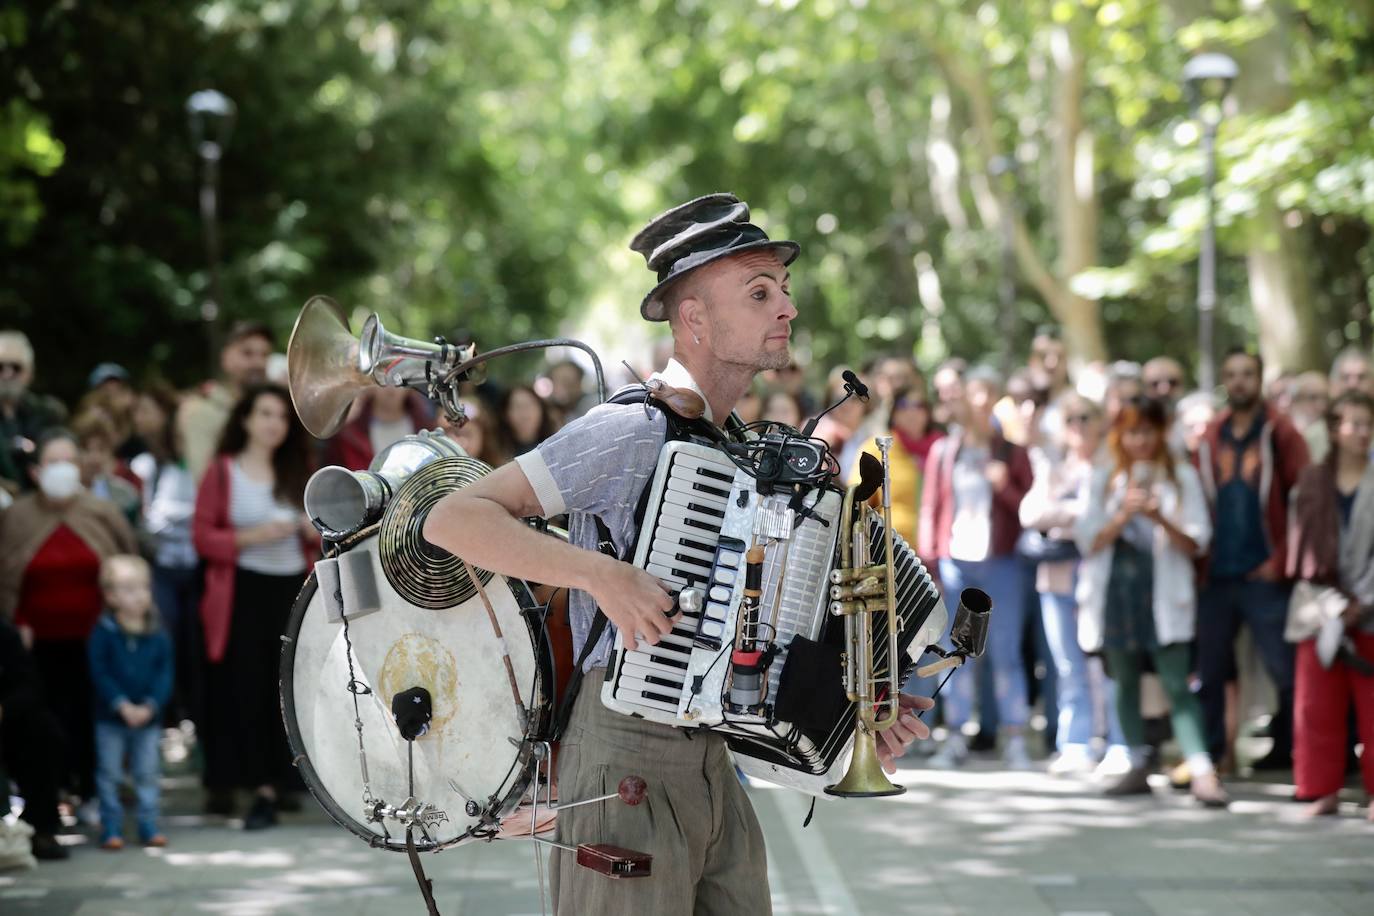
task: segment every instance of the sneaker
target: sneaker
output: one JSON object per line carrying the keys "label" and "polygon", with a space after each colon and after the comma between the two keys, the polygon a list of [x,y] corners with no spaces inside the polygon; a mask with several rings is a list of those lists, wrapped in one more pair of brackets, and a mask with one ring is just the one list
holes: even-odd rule
{"label": "sneaker", "polygon": [[1230,799],[1228,794],[1222,786],[1219,778],[1215,772],[1205,774],[1195,775],[1192,780],[1191,791],[1193,797],[1206,807],[1223,808],[1228,807]]}
{"label": "sneaker", "polygon": [[1105,777],[1102,781],[1100,787],[1102,795],[1111,796],[1121,796],[1137,794],[1149,794],[1151,790],[1148,781],[1148,771],[1143,767],[1134,767],[1118,775]]}
{"label": "sneaker", "polygon": [[1094,767],[1094,762],[1086,747],[1082,745],[1070,745],[1065,747],[1048,766],[1047,771],[1049,775],[1062,778],[1084,776],[1092,772]]}
{"label": "sneaker", "polygon": [[100,844],[100,848],[107,851],[119,851],[123,849],[125,844],[121,836],[111,836],[104,839]]}
{"label": "sneaker", "polygon": [[928,764],[931,768],[947,770],[958,769],[966,762],[969,756],[969,749],[961,734],[955,733],[950,736],[939,750],[929,758]]}
{"label": "sneaker", "polygon": [[277,825],[277,810],[274,800],[258,794],[255,799],[252,807],[244,820],[243,830],[259,830]]}
{"label": "sneaker", "polygon": [[1181,762],[1169,771],[1169,780],[1171,788],[1181,791],[1188,791],[1192,783],[1192,779],[1191,768],[1186,760]]}
{"label": "sneaker", "polygon": [[32,854],[35,859],[52,861],[57,860],[66,860],[71,856],[68,848],[59,843],[54,835],[50,833],[35,833],[30,840]]}
{"label": "sneaker", "polygon": [[158,833],[148,838],[143,841],[143,845],[148,848],[163,848],[168,845],[168,841],[165,835]]}
{"label": "sneaker", "polygon": [[1002,754],[1003,763],[1008,770],[1019,771],[1027,771],[1033,769],[1034,765],[1028,752],[1024,735],[1017,734],[1008,736]]}

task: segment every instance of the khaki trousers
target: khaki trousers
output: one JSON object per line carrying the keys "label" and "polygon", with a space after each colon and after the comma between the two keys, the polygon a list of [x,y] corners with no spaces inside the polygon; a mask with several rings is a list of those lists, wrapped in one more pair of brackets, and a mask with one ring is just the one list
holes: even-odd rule
{"label": "khaki trousers", "polygon": [[551,860],[555,912],[561,916],[640,914],[644,916],[753,916],[772,913],[763,836],[747,796],[740,784],[723,738],[649,722],[605,709],[599,697],[606,669],[588,671],[560,746],[557,779],[560,799],[568,802],[613,792],[624,775],[641,775],[648,783],[647,798],[634,808],[616,799],[572,808],[558,814],[557,839],[564,844],[606,843],[653,855],[650,877],[613,879],[577,865],[574,852],[555,851]]}

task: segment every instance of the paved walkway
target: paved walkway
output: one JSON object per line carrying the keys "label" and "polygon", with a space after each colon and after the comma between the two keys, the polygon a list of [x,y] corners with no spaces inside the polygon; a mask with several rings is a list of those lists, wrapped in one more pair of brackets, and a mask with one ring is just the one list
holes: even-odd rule
{"label": "paved walkway", "polygon": [[[1035,773],[1005,773],[977,764],[956,774],[908,767],[898,777],[910,790],[896,799],[820,803],[811,827],[801,828],[806,806],[800,795],[764,788],[750,790],[768,838],[775,913],[782,914],[920,913],[925,914],[1170,914],[1283,914],[1374,914],[1374,826],[1367,825],[1351,791],[1339,817],[1304,822],[1283,783],[1232,783],[1236,802],[1229,812],[1204,811],[1160,783],[1151,797],[1101,799],[1078,784]],[[168,779],[168,849],[104,853],[78,834],[70,861],[42,864],[37,871],[0,873],[0,913],[54,916],[184,914],[321,914],[340,916],[423,913],[423,906],[404,856],[372,850],[327,821],[307,799],[307,813],[286,816],[281,827],[254,835],[237,829],[237,822],[195,815],[201,796],[188,776]],[[425,857],[442,914],[534,914],[541,906],[531,846],[493,844]]]}

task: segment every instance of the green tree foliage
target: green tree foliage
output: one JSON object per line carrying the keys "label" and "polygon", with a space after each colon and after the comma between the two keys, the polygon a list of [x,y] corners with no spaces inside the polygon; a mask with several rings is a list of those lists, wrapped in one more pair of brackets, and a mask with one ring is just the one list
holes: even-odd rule
{"label": "green tree foliage", "polygon": [[[593,301],[618,302],[628,319],[646,276],[624,244],[644,218],[688,196],[728,188],[750,200],[771,232],[795,236],[807,250],[796,271],[800,342],[820,367],[895,349],[933,363],[947,353],[1018,359],[1037,324],[1065,322],[1079,354],[1135,358],[1191,350],[1201,159],[1178,73],[1191,51],[1212,48],[1283,64],[1267,83],[1244,74],[1221,135],[1222,339],[1239,339],[1257,326],[1247,274],[1257,252],[1279,242],[1308,252],[1310,303],[1327,333],[1304,361],[1369,333],[1374,144],[1368,113],[1374,45],[1371,3],[1330,0],[1081,0],[757,0],[730,4],[691,0],[316,0],[60,3],[19,0],[0,16],[0,324],[24,326],[38,342],[47,386],[75,395],[90,364],[110,356],[186,384],[207,373],[205,253],[197,204],[199,173],[183,108],[190,93],[210,85],[236,100],[239,115],[220,170],[225,300],[221,319],[266,318],[284,337],[301,302],[312,293],[329,292],[358,316],[375,309],[405,335],[472,334],[486,347],[552,334]],[[1004,238],[1012,245],[1013,309],[998,304]]]}

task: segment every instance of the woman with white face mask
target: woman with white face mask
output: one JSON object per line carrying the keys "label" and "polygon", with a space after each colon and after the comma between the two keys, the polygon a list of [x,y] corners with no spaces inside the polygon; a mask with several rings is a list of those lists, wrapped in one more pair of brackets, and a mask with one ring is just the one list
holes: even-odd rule
{"label": "woman with white face mask", "polygon": [[[31,650],[43,684],[43,698],[65,733],[68,753],[56,777],[59,785],[84,798],[93,797],[93,729],[86,641],[103,608],[98,573],[104,557],[138,551],[134,532],[117,507],[82,488],[79,450],[74,436],[63,428],[46,431],[37,442],[35,463],[29,470],[38,490],[22,494],[0,518],[0,614],[15,624]],[[38,835],[55,827],[55,812],[26,812]]]}

